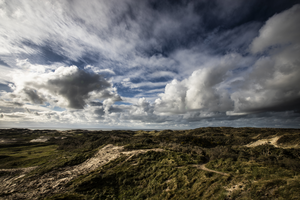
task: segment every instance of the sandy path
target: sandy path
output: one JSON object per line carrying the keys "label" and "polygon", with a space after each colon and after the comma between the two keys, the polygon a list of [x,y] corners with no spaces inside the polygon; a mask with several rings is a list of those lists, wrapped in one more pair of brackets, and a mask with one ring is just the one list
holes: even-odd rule
{"label": "sandy path", "polygon": [[202,170],[215,173],[226,176],[230,176],[230,174],[226,173],[213,170],[206,168],[206,166],[205,165],[207,164],[202,164],[200,165],[192,165],[195,167]]}

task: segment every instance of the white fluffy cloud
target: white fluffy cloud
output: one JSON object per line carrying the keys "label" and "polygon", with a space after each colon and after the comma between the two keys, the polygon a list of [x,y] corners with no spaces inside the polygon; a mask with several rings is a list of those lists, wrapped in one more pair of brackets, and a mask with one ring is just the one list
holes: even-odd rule
{"label": "white fluffy cloud", "polygon": [[185,113],[194,110],[201,110],[213,112],[217,111],[220,112],[224,112],[233,109],[233,102],[227,89],[224,85],[230,76],[230,71],[234,69],[243,62],[243,58],[239,55],[235,54],[231,54],[211,61],[200,67],[203,68],[194,71],[190,77],[181,81],[174,80],[165,87],[165,92],[159,96],[161,97],[155,101],[156,105],[156,112],[162,112]]}

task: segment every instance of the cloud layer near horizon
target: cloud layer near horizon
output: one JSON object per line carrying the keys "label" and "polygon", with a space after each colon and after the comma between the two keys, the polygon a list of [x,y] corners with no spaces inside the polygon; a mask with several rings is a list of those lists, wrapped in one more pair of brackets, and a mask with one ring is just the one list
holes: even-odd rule
{"label": "cloud layer near horizon", "polygon": [[[0,75],[0,98],[1,126],[12,126],[13,123],[38,125],[38,123],[48,123],[57,126],[71,125],[88,126],[132,127],[186,128],[198,126],[262,126],[299,127],[300,73],[300,27],[300,5],[295,3],[281,5],[285,10],[255,1],[239,3],[235,1],[177,1],[172,3],[168,1],[91,1],[83,3],[82,1],[7,1],[1,0],[0,5],[0,71],[5,72]],[[268,10],[269,15],[258,14],[253,16],[257,6]]]}

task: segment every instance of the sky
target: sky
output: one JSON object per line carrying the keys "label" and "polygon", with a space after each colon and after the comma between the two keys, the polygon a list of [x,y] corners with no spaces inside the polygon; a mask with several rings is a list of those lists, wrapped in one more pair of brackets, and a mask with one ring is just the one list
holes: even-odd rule
{"label": "sky", "polygon": [[0,0],[0,128],[17,127],[49,127],[135,129],[186,129],[211,126],[252,127],[300,128],[300,0],[117,0]]}

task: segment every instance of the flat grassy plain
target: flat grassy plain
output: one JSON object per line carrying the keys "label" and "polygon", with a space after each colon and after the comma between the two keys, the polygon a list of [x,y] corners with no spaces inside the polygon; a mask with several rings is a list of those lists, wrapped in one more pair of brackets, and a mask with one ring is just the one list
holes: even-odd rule
{"label": "flat grassy plain", "polygon": [[[117,131],[96,131],[74,130],[67,131],[15,129],[1,130],[0,137],[4,142],[0,143],[0,182],[0,198],[7,199],[126,199],[300,199],[300,130],[294,129],[287,129],[209,127],[190,130],[136,131],[121,130]],[[47,142],[29,142],[39,138],[48,138]],[[16,169],[31,167],[37,166],[28,172]],[[115,157],[111,159],[105,158],[105,153]],[[205,167],[209,169],[214,171],[205,170]]]}

